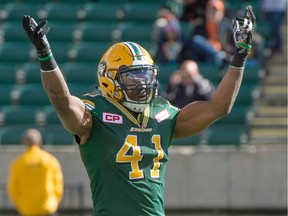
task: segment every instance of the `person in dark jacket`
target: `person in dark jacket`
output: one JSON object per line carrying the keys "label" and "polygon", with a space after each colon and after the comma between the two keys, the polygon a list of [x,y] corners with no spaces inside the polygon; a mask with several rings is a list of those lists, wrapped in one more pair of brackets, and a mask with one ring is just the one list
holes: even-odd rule
{"label": "person in dark jacket", "polygon": [[201,74],[198,66],[196,62],[191,60],[186,60],[181,64],[180,69],[176,71],[171,75],[169,84],[166,90],[163,95],[171,104],[179,108],[185,107],[185,105],[194,101],[206,101],[212,98],[215,90],[214,86],[209,80],[204,78]]}

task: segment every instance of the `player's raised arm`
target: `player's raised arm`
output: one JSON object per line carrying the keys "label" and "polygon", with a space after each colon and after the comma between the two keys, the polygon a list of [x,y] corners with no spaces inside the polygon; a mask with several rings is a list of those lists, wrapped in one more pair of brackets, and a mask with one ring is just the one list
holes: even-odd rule
{"label": "player's raised arm", "polygon": [[230,113],[239,91],[243,76],[244,69],[247,57],[251,48],[253,28],[255,17],[251,7],[247,7],[247,14],[246,18],[238,17],[232,20],[234,41],[237,48],[235,54],[228,70],[217,88],[213,98],[209,101],[201,101],[188,104],[179,113],[175,129],[174,136],[175,138],[179,137],[188,136],[199,133],[201,131],[218,119]]}
{"label": "player's raised arm", "polygon": [[34,19],[27,15],[23,16],[23,27],[34,46],[35,46],[39,62],[40,62],[42,83],[46,91],[50,101],[54,107],[64,127],[72,133],[77,135],[81,138],[82,137],[87,137],[89,132],[92,125],[91,114],[87,111],[86,111],[84,103],[80,99],[76,97],[71,95],[65,80],[54,58],[48,41],[46,35],[50,29],[45,27],[47,20],[42,21],[41,23],[37,24]]}

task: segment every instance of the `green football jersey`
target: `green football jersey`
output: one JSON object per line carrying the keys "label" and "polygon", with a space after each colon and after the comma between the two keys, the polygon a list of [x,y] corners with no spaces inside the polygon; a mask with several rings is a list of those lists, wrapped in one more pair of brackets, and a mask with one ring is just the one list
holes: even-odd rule
{"label": "green football jersey", "polygon": [[160,97],[156,97],[143,113],[134,116],[125,108],[120,104],[107,97],[103,96],[99,93],[85,95],[81,98],[93,116],[93,128],[89,140],[83,145],[79,145],[81,157],[90,179],[91,183],[90,182],[94,211],[93,215],[102,216],[106,215],[113,216],[157,216],[164,216],[164,180],[166,163],[168,160],[168,148],[171,142],[176,121],[176,116],[180,110],[170,105],[168,101]]}

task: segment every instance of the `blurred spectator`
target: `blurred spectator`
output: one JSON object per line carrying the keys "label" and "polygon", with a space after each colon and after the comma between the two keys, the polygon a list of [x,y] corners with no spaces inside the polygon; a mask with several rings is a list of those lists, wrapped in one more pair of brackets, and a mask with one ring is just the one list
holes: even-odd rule
{"label": "blurred spectator", "polygon": [[205,7],[208,0],[184,0],[183,3],[182,16],[181,14],[180,21],[188,22],[187,21],[194,23],[192,24],[201,24],[205,15]]}
{"label": "blurred spectator", "polygon": [[45,216],[52,215],[56,212],[63,195],[63,177],[60,165],[57,159],[49,153],[40,149],[42,142],[42,138],[40,132],[35,129],[28,129],[24,134],[22,141],[26,148],[26,151],[14,160],[11,165],[10,170],[8,184],[8,193],[15,207],[20,215],[30,216],[34,215],[41,216]]}
{"label": "blurred spectator", "polygon": [[183,46],[182,38],[181,27],[180,23],[177,17],[167,8],[161,8],[159,11],[159,18],[155,21],[153,29],[153,39],[157,45],[157,49],[155,59],[157,62],[166,63],[176,63]]}
{"label": "blurred spectator", "polygon": [[205,13],[204,22],[196,25],[193,31],[191,36],[184,45],[183,54],[183,59],[191,59],[200,62],[210,63],[214,64],[220,68],[227,59],[228,62],[230,57],[234,51],[231,20],[225,17],[225,5],[223,1],[219,0],[209,0],[205,7]]}
{"label": "blurred spectator", "polygon": [[209,100],[212,96],[215,90],[215,88],[213,84],[202,76],[198,67],[197,63],[191,60],[186,60],[180,65],[180,69],[176,71],[171,75],[169,83],[167,90],[163,93],[163,97],[170,101],[171,104],[177,107],[182,108],[187,104],[194,101],[204,101]]}
{"label": "blurred spectator", "polygon": [[269,23],[271,32],[271,42],[269,46],[270,46],[273,55],[274,54],[276,53],[281,54],[282,52],[282,48],[283,44],[281,34],[281,26],[284,19],[284,16],[287,9],[287,0],[276,0],[278,1],[272,0],[262,0],[261,3],[261,7],[265,17],[265,20]]}

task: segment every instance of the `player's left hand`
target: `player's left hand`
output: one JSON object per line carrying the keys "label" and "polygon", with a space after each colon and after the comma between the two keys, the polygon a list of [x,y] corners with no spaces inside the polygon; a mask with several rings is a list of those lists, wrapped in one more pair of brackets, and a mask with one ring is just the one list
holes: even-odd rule
{"label": "player's left hand", "polygon": [[28,37],[35,47],[37,51],[37,54],[41,56],[45,56],[51,53],[50,46],[48,41],[46,35],[49,31],[49,28],[44,28],[44,26],[49,22],[46,20],[44,20],[38,24],[37,24],[35,20],[28,15],[25,15],[23,18],[23,27],[26,32]]}

